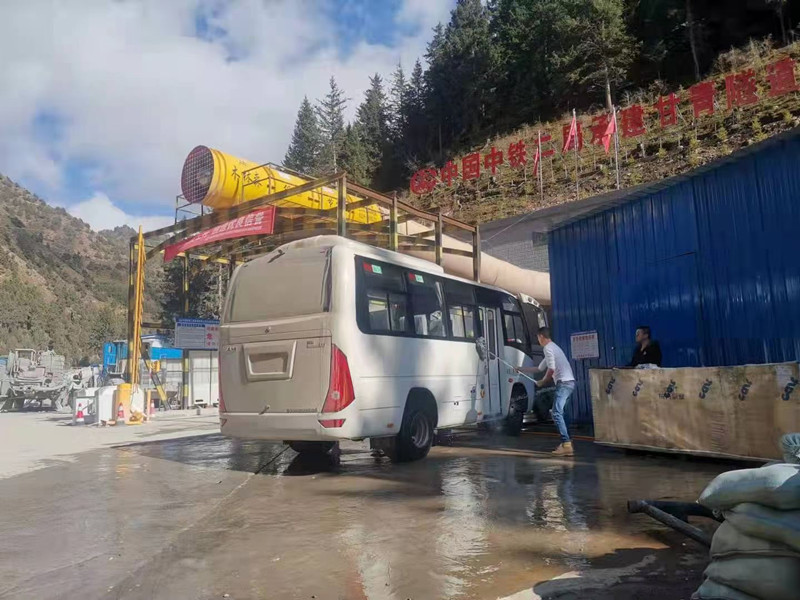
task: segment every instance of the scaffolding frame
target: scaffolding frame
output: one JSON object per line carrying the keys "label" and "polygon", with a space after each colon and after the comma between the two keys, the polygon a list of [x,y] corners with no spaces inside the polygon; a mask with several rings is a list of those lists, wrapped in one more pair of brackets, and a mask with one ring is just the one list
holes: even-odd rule
{"label": "scaffolding frame", "polygon": [[[398,199],[396,193],[389,196],[350,181],[344,171],[314,179],[301,175],[307,183],[272,193],[270,185],[265,195],[230,207],[209,212],[201,208],[199,215],[178,221],[171,225],[137,235],[130,238],[127,335],[129,348],[133,348],[143,329],[170,330],[175,324],[144,321],[142,314],[146,261],[163,252],[165,248],[209,229],[267,206],[275,206],[274,233],[257,235],[214,242],[176,255],[182,262],[182,295],[184,315],[189,312],[190,261],[194,262],[228,265],[229,277],[237,265],[270,252],[288,242],[318,235],[337,235],[393,251],[424,250],[433,252],[436,264],[441,265],[445,254],[471,257],[473,265],[473,279],[479,282],[481,263],[479,225],[470,225],[446,215],[425,211]],[[338,205],[328,208],[310,208],[292,203],[292,197],[329,186],[336,186]],[[445,247],[443,241],[444,230],[450,230],[460,239],[471,238],[472,251]],[[353,222],[354,210],[372,207],[379,211],[380,219],[371,223]],[[431,229],[410,235],[400,233],[399,225],[410,220],[428,224]],[[184,360],[183,404],[188,401],[188,366]],[[265,166],[260,165],[243,172],[242,198],[245,186],[255,183],[244,178],[245,173]],[[177,198],[176,214],[187,209]]]}

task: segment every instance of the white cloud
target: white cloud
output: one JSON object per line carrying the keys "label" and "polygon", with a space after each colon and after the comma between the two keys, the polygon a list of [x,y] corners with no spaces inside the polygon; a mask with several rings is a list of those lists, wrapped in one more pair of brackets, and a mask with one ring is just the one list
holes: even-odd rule
{"label": "white cloud", "polygon": [[[409,66],[423,53],[432,25],[446,17],[455,0],[404,0],[396,19],[405,26],[418,25],[416,33],[401,38],[393,48],[359,41],[345,58],[338,52],[336,32],[314,0],[232,0],[224,4],[214,0],[82,0],[78,2],[26,1],[4,3],[0,34],[0,171],[18,180],[35,180],[47,190],[46,197],[65,196],[68,164],[90,164],[93,168],[92,189],[99,189],[121,207],[146,204],[154,211],[168,212],[179,189],[180,168],[187,152],[200,143],[258,161],[282,161],[302,96],[315,99],[325,94],[330,75],[334,75],[351,99],[351,115],[375,71],[388,76],[399,60]],[[53,144],[32,135],[34,115],[45,110],[62,118],[57,140]],[[208,23],[224,32],[204,41],[193,35],[198,10],[216,8]]]}
{"label": "white cloud", "polygon": [[399,12],[399,17],[401,21],[415,25],[419,25],[425,32],[426,37],[429,37],[429,31],[438,23],[446,24],[449,20],[451,10],[454,4],[453,2],[439,2],[428,0],[405,0]]}
{"label": "white cloud", "polygon": [[107,229],[112,229],[118,226],[127,225],[135,229],[140,225],[147,231],[170,225],[174,222],[174,218],[158,216],[137,216],[131,215],[114,205],[106,194],[98,192],[88,199],[68,207],[68,211],[71,215],[85,221],[94,231],[101,231]]}

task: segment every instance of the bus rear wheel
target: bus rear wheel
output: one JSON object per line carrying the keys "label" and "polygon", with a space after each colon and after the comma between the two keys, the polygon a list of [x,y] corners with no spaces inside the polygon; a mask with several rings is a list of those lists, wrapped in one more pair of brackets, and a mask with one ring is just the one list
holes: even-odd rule
{"label": "bus rear wheel", "polygon": [[397,437],[396,457],[399,462],[408,462],[422,459],[427,455],[433,443],[435,428],[434,420],[429,411],[422,405],[408,406],[404,415],[400,432]]}
{"label": "bus rear wheel", "polygon": [[287,443],[291,449],[299,454],[314,455],[324,455],[329,453],[334,446],[336,442],[324,441],[319,442],[311,441],[288,441]]}

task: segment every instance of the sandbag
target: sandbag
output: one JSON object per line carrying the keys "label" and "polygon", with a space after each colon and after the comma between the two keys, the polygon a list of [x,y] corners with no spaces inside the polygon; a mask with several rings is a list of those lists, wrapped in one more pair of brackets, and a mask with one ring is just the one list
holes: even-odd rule
{"label": "sandbag", "polygon": [[755,597],[770,600],[797,600],[800,595],[800,559],[785,557],[737,557],[712,561],[704,573],[706,577]]}
{"label": "sandbag", "polygon": [[706,579],[697,591],[692,595],[691,600],[761,600],[750,595],[710,579]]}
{"label": "sandbag", "polygon": [[775,464],[765,467],[730,471],[720,474],[708,484],[698,499],[699,503],[709,508],[724,510],[741,503],[751,502],[783,510],[800,510],[800,464]]}
{"label": "sandbag", "polygon": [[787,463],[800,464],[800,433],[792,433],[783,435],[780,442],[783,453],[784,459]]}
{"label": "sandbag", "polygon": [[738,531],[729,521],[725,521],[717,529],[713,536],[710,553],[712,559],[718,559],[727,558],[738,555],[763,556],[780,556],[800,559],[800,552],[795,551],[787,545],[777,542],[761,539]]}
{"label": "sandbag", "polygon": [[743,503],[723,512],[725,519],[740,532],[754,537],[781,543],[790,547],[794,550],[800,551],[800,511],[782,511],[751,503]]}

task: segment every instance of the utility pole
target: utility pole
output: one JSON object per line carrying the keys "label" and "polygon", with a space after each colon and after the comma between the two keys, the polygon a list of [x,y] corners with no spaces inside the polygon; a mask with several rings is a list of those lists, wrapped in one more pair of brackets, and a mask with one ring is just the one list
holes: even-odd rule
{"label": "utility pole", "polygon": [[616,188],[620,190],[620,182],[619,159],[619,143],[617,122],[616,113],[616,107],[612,107],[613,109],[614,136],[615,152],[615,159],[616,181]]}
{"label": "utility pole", "polygon": [[576,179],[576,200],[579,200],[579,170],[578,139],[578,133],[576,111],[577,110],[573,109],[573,122],[575,125],[575,135],[573,140],[575,151],[575,157]]}

